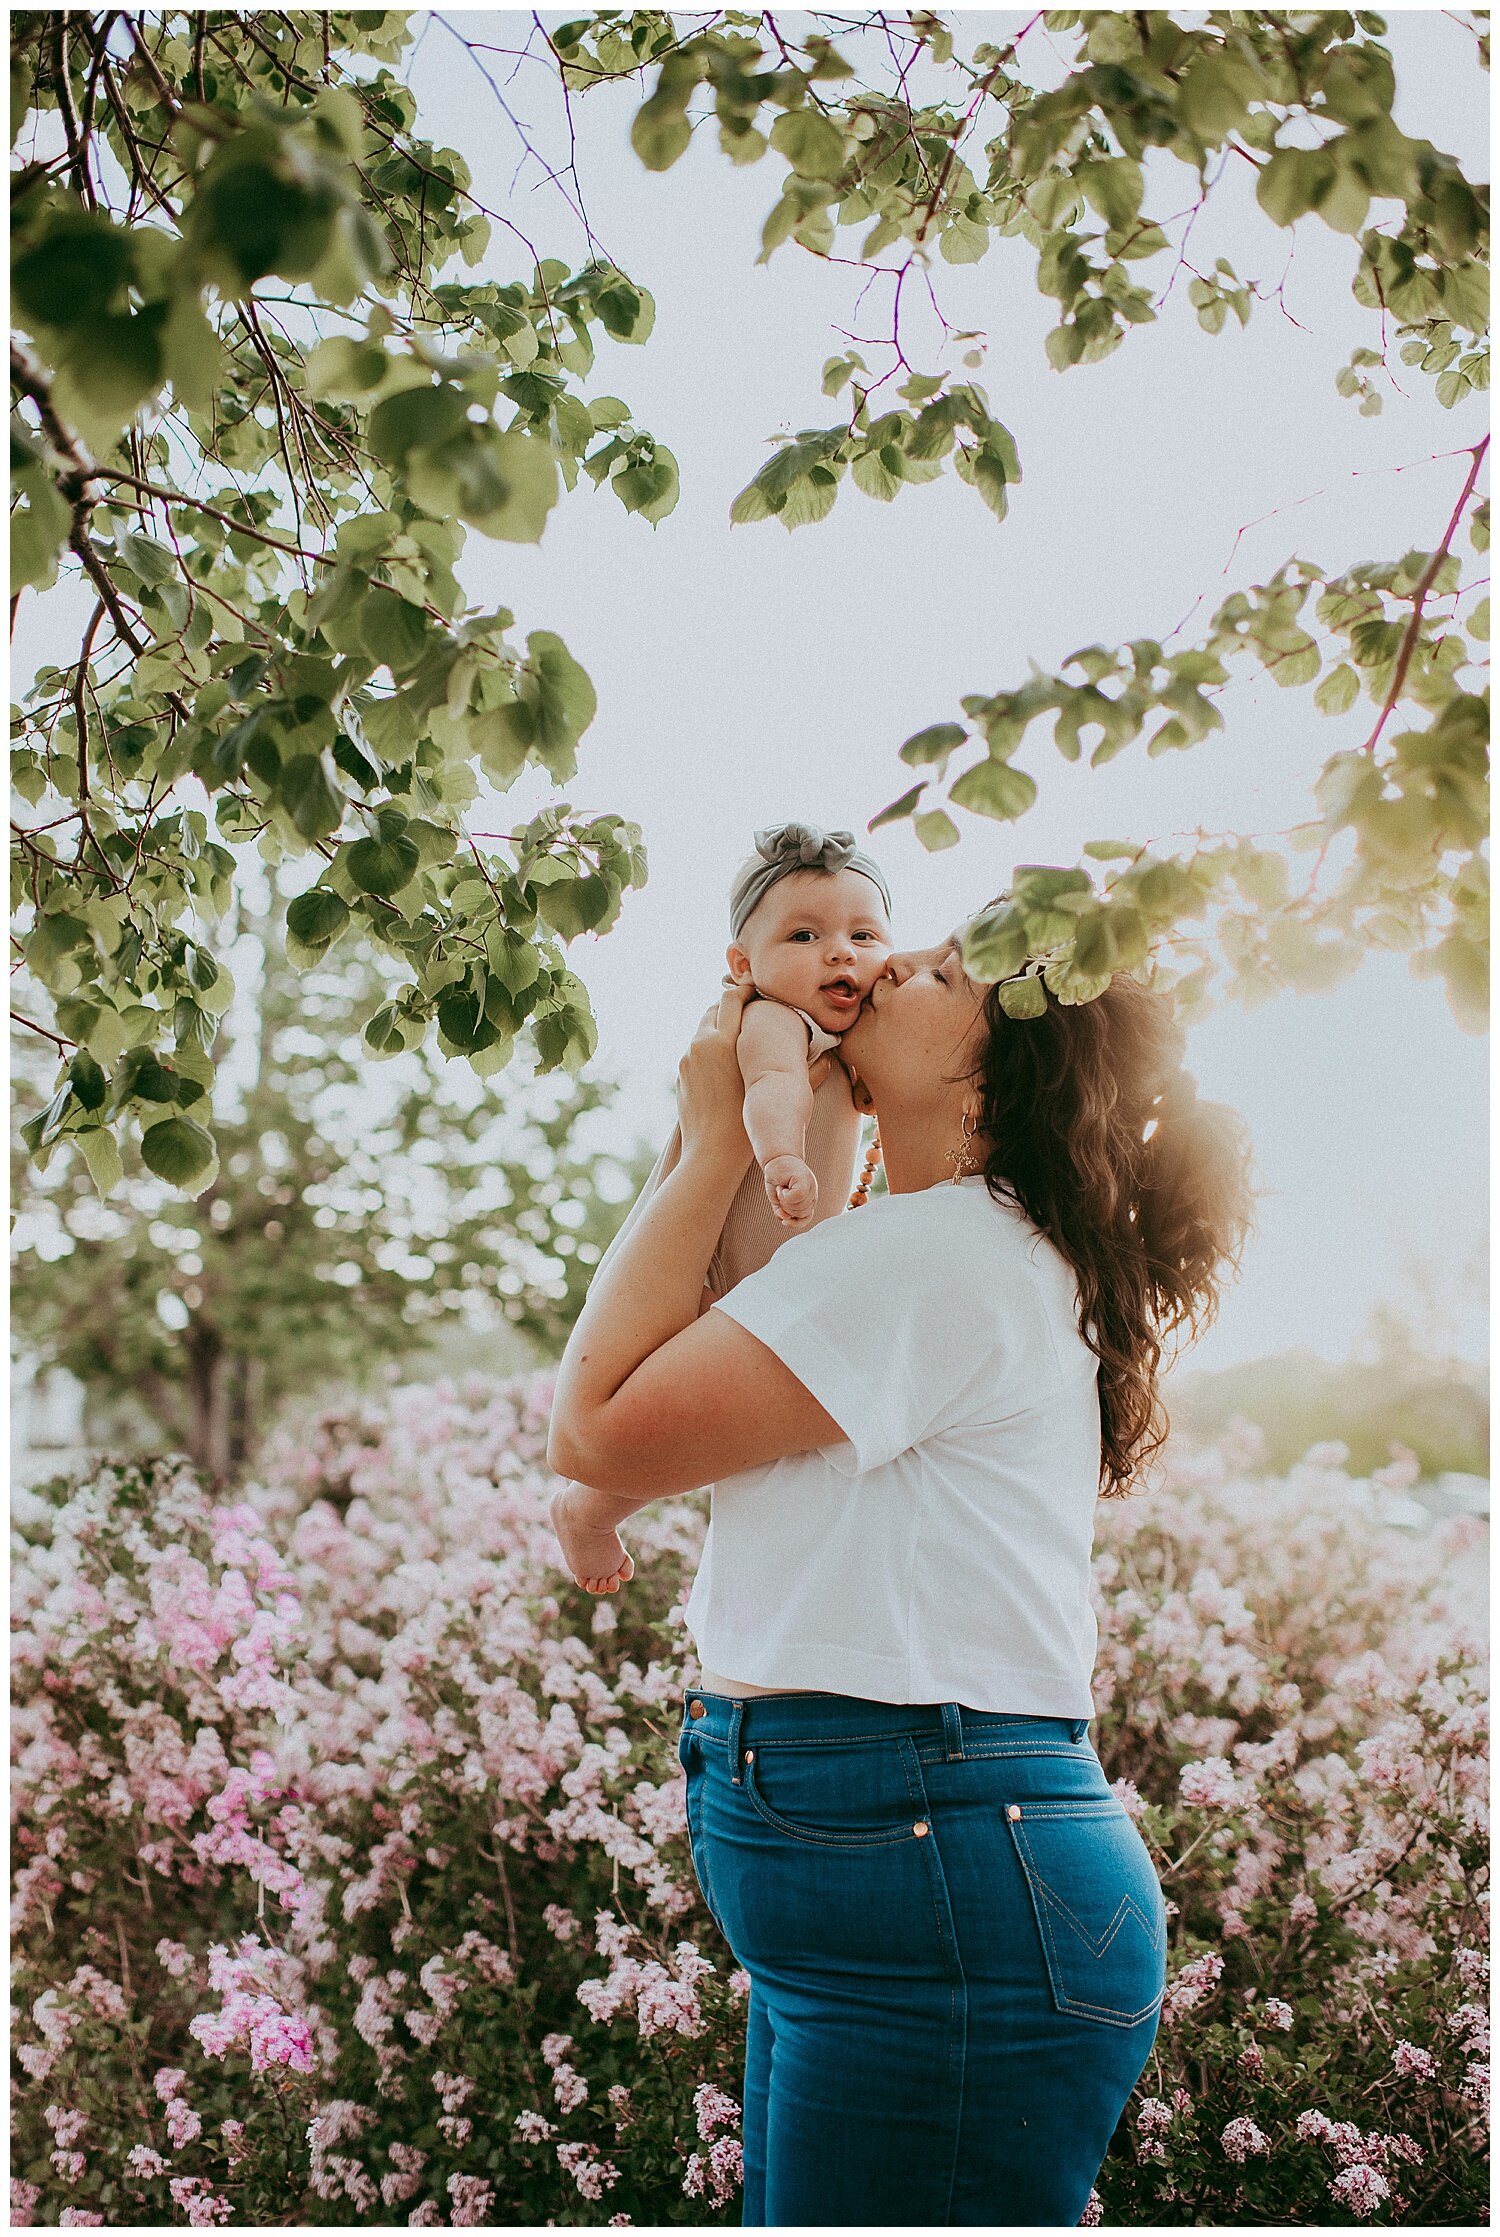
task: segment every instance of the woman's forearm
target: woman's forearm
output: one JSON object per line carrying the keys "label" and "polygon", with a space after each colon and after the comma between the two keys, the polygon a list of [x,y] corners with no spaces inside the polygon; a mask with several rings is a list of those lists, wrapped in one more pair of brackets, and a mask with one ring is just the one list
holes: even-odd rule
{"label": "woman's forearm", "polygon": [[[552,1411],[548,1459],[556,1472],[588,1480],[590,1447],[605,1409],[641,1362],[697,1320],[709,1264],[746,1167],[744,1158],[704,1152],[684,1155],[643,1210],[621,1248],[595,1278],[560,1365]],[[648,1501],[616,1499],[620,1519]]]}

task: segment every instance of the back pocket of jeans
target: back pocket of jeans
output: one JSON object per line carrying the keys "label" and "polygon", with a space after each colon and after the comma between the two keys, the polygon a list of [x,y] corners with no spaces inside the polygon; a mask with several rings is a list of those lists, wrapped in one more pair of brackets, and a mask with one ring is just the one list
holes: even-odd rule
{"label": "back pocket of jeans", "polygon": [[1076,1799],[1009,1804],[1004,1811],[1034,1908],[1055,2004],[1061,2012],[1121,2027],[1137,2026],[1158,2008],[1165,1984],[1166,1928],[1164,1899],[1146,1846],[1124,1807],[1113,1799]]}

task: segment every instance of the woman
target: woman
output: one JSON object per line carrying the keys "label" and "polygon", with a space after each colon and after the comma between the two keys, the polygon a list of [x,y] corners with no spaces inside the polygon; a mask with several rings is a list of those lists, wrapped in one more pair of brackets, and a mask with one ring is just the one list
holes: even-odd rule
{"label": "woman", "polygon": [[1155,1380],[1164,1333],[1203,1324],[1248,1223],[1247,1149],[1234,1113],[1196,1104],[1167,999],[1122,976],[1095,1002],[1017,1021],[964,972],[958,937],[931,951],[894,955],[843,1045],[863,1102],[877,1113],[891,1196],[796,1239],[699,1319],[707,1259],[748,1161],[734,1044],[744,993],[726,989],[679,1071],[683,1158],[589,1298],[559,1372],[550,1460],[578,1482],[557,1495],[553,1519],[577,1578],[629,1578],[616,1525],[654,1497],[713,1482],[713,1518],[688,1613],[704,1672],[685,1704],[681,1741],[694,1860],[706,1901],[751,1980],[745,2091],[745,2225],[1074,2225],[1154,2037],[1165,1973],[1165,1905],[1146,1849],[1086,1740],[1096,1631],[1088,1594],[1094,1498],[1122,1492],[1164,1434]]}

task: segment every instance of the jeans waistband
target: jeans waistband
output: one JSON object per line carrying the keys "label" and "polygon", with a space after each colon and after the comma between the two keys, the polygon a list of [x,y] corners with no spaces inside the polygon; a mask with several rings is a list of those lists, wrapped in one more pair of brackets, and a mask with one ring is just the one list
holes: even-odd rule
{"label": "jeans waistband", "polygon": [[1083,1742],[1090,1720],[975,1710],[959,1704],[896,1704],[835,1694],[813,1693],[733,1697],[691,1688],[685,1693],[684,1714],[692,1729],[705,1739],[727,1745],[737,1767],[740,1749],[753,1734],[756,1742],[858,1740],[909,1737],[926,1740],[942,1738],[948,1760],[963,1760],[970,1741],[978,1752],[990,1753],[998,1739],[1068,1746]]}

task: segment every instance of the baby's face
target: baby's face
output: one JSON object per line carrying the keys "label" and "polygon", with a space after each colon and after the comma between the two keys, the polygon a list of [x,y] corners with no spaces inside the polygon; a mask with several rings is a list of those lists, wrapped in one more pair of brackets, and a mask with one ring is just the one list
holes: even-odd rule
{"label": "baby's face", "polygon": [[736,979],[751,978],[759,993],[809,1013],[828,1032],[841,1033],[851,1026],[893,949],[893,934],[878,886],[857,870],[825,871],[794,872],[778,881],[749,916],[728,952],[729,967]]}

